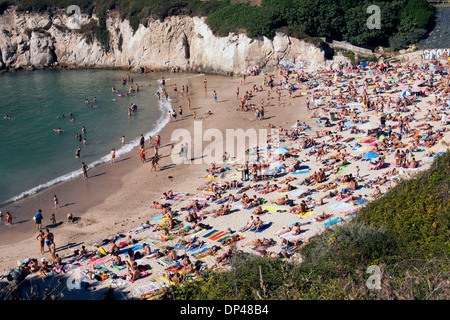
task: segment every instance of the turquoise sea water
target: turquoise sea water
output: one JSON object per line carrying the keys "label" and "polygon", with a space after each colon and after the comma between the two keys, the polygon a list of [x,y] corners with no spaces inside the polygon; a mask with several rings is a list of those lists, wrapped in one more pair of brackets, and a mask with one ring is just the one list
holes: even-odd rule
{"label": "turquoise sea water", "polygon": [[[167,123],[166,111],[171,110],[170,101],[159,101],[156,94],[159,89],[159,80],[151,75],[132,75],[134,82],[123,85],[121,80],[128,75],[123,71],[101,70],[73,70],[69,71],[46,70],[0,74],[0,90],[2,97],[0,101],[0,204],[19,199],[47,187],[81,174],[81,161],[92,167],[109,160],[111,148],[115,148],[118,157],[137,146],[140,134],[146,137],[153,135]],[[86,144],[82,144],[75,136],[82,133],[82,126],[86,127]],[[139,92],[132,92],[128,98],[125,94],[131,85],[134,89],[137,82],[140,86]],[[137,104],[137,111],[129,118],[128,109],[132,103]],[[75,158],[75,150],[81,146],[81,158]],[[119,97],[117,92],[112,92],[113,85],[125,97]],[[124,147],[121,141],[123,135],[127,141]],[[60,134],[53,131],[59,128],[64,131]],[[70,112],[76,120],[71,121]],[[85,99],[90,100],[87,105]]]}

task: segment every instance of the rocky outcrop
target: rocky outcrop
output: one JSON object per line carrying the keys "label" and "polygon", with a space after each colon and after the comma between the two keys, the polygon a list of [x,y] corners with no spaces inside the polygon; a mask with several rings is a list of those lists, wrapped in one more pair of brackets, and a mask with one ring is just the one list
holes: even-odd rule
{"label": "rocky outcrop", "polygon": [[[237,75],[247,73],[250,66],[257,65],[261,67],[277,64],[281,60],[286,59],[307,61],[309,70],[325,66],[324,52],[313,45],[278,33],[273,39],[262,38],[258,39],[250,39],[244,34],[231,34],[226,37],[216,37],[205,22],[205,18],[180,16],[166,18],[163,22],[149,19],[146,27],[142,25],[134,32],[127,20],[121,20],[119,13],[110,12],[107,19],[107,28],[109,32],[109,51],[105,51],[103,46],[95,39],[90,39],[80,30],[69,28],[70,22],[64,11],[54,13],[50,16],[45,14],[18,12],[12,6],[0,16],[0,54],[0,69],[39,68],[56,64],[82,68],[119,68],[140,71],[146,68],[150,70],[167,70],[176,65],[186,71]],[[93,18],[81,14],[80,21],[81,26],[89,24]]]}

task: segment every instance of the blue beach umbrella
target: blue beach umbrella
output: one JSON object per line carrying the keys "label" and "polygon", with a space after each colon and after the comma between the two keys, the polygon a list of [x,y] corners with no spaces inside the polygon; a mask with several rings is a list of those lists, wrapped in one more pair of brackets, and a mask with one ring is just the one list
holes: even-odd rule
{"label": "blue beach umbrella", "polygon": [[370,152],[365,154],[362,156],[362,159],[373,159],[378,157],[378,154],[374,152]]}
{"label": "blue beach umbrella", "polygon": [[402,92],[402,96],[407,96],[411,95],[411,92],[407,90],[406,90]]}

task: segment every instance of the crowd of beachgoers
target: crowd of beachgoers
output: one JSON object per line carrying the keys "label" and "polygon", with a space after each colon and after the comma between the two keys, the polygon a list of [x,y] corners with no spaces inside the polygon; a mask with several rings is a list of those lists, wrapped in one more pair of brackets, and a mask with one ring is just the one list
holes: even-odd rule
{"label": "crowd of beachgoers", "polygon": [[[128,290],[127,298],[154,299],[164,294],[173,285],[200,279],[204,271],[226,268],[235,254],[240,251],[287,261],[301,261],[300,250],[315,236],[356,216],[362,207],[390,191],[400,179],[413,177],[418,171],[426,170],[435,157],[447,150],[450,98],[448,60],[394,63],[375,63],[355,65],[341,63],[332,68],[315,72],[279,68],[270,74],[256,72],[249,77],[260,79],[260,84],[247,85],[244,77],[236,91],[236,112],[254,112],[256,121],[265,120],[265,111],[271,110],[276,117],[266,122],[272,133],[267,140],[267,146],[249,146],[245,159],[235,159],[224,153],[222,161],[208,165],[195,194],[169,188],[158,198],[151,201],[149,218],[127,232],[113,234],[99,242],[73,249],[70,254],[60,257],[53,250],[51,262],[44,258],[27,258],[6,277],[17,284],[32,277],[48,280],[63,275],[70,275],[70,292],[87,295],[101,292],[101,299],[111,299],[116,289]],[[276,113],[284,111],[279,107],[285,100],[299,105],[290,125],[277,124]]]}

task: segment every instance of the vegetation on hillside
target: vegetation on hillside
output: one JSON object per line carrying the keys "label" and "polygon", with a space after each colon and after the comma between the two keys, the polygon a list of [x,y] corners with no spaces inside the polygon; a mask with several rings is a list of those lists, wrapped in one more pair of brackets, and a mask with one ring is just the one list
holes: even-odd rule
{"label": "vegetation on hillside", "polygon": [[[0,0],[0,12],[11,4],[16,4],[21,11],[38,11],[65,8],[71,5],[78,5],[83,13],[90,15],[94,12],[99,18],[96,29],[92,33],[96,35],[101,43],[108,49],[108,36],[104,19],[107,10],[118,10],[123,19],[128,19],[134,31],[141,25],[145,26],[149,17],[162,20],[169,16],[178,15],[201,16],[207,17],[207,23],[216,34],[223,36],[231,32],[246,32],[249,37],[265,36],[272,38],[277,31],[282,31],[291,36],[320,44],[316,37],[325,37],[337,40],[345,40],[355,45],[371,47],[390,45],[393,50],[403,49],[419,41],[432,27],[435,8],[425,0],[377,0],[373,1],[365,0],[261,0],[260,6],[244,1],[216,0],[205,1],[201,0],[104,0],[94,2],[86,0]],[[373,12],[366,10],[371,4],[380,7],[380,29],[369,29],[366,23]]]}
{"label": "vegetation on hillside", "polygon": [[[301,251],[302,263],[290,263],[277,259],[266,258],[248,254],[238,254],[232,261],[230,270],[223,272],[209,272],[204,275],[202,280],[177,287],[166,296],[167,299],[206,299],[210,300],[233,299],[243,300],[252,299],[314,299],[449,299],[450,243],[450,199],[449,194],[450,172],[450,151],[436,158],[431,168],[413,179],[402,181],[386,195],[363,208],[356,217],[348,222],[336,225],[310,241]],[[373,289],[371,280],[370,265],[381,272],[379,289]]]}

